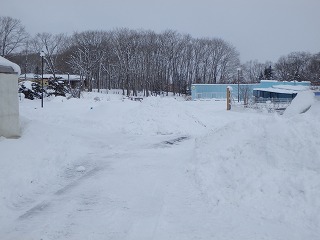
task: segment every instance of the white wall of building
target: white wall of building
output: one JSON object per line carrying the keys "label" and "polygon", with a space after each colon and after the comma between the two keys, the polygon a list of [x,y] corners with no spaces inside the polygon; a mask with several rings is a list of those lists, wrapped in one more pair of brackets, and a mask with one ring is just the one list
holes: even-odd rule
{"label": "white wall of building", "polygon": [[18,74],[12,74],[0,73],[0,135],[8,138],[12,138],[19,137],[20,135],[19,110],[18,93]]}

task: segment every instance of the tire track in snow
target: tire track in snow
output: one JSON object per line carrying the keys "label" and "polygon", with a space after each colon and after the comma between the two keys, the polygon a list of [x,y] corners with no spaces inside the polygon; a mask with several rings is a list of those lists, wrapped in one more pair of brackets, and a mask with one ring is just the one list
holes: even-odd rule
{"label": "tire track in snow", "polygon": [[50,202],[44,201],[40,203],[28,210],[23,214],[18,217],[19,220],[23,220],[33,216],[34,215],[38,214],[42,212],[50,206]]}
{"label": "tire track in snow", "polygon": [[154,147],[166,147],[176,145],[184,141],[191,139],[191,137],[189,136],[182,136],[172,139],[163,141],[160,143],[154,145]]}
{"label": "tire track in snow", "polygon": [[55,192],[54,195],[59,195],[57,196],[64,194],[72,189],[76,187],[83,181],[88,178],[92,177],[93,176],[98,172],[103,170],[105,168],[103,167],[95,167],[83,175],[75,181],[74,181],[62,188]]}
{"label": "tire track in snow", "polygon": [[[63,195],[67,193],[78,186],[84,181],[89,178],[94,176],[99,172],[100,172],[106,168],[104,167],[100,167],[100,166],[94,168],[87,172],[79,178],[60,189],[56,191],[53,195],[55,196],[59,196]],[[51,200],[45,200],[26,211],[26,212],[18,217],[19,220],[23,220],[29,218],[42,212],[48,208],[52,205],[52,203],[55,199],[53,196]]]}

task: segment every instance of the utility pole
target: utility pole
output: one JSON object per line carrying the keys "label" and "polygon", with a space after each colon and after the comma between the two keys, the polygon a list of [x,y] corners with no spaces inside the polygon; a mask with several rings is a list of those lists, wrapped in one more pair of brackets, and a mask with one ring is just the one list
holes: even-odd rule
{"label": "utility pole", "polygon": [[238,76],[238,102],[240,102],[240,74],[241,68],[237,68]]}
{"label": "utility pole", "polygon": [[42,92],[41,97],[42,95],[41,100],[41,107],[43,108],[44,88],[43,72],[44,70],[44,57],[45,55],[43,51],[40,52],[41,60],[41,65],[42,71],[41,69],[42,75],[42,79],[41,83],[42,87]]}

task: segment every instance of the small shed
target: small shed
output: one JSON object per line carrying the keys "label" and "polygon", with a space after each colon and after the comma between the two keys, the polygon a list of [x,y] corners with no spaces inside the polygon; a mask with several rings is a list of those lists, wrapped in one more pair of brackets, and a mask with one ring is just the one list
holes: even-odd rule
{"label": "small shed", "polygon": [[20,74],[20,68],[19,66],[0,56],[0,136],[11,138],[15,138],[20,136],[19,110],[18,89],[18,77]]}

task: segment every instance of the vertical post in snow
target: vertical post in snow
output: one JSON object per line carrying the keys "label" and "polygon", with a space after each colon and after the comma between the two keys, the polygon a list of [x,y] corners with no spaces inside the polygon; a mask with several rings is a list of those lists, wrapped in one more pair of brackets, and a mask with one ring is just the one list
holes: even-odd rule
{"label": "vertical post in snow", "polygon": [[45,54],[44,51],[42,51],[40,52],[41,62],[41,71],[42,79],[41,83],[42,87],[41,100],[41,107],[43,108],[44,88],[43,71],[44,73],[44,58]]}
{"label": "vertical post in snow", "polygon": [[44,90],[44,86],[43,73],[43,64],[44,66],[43,60],[43,56],[41,56],[42,70],[42,82],[41,80],[42,89],[41,104],[42,109],[43,108],[43,104],[44,92],[43,94]]}
{"label": "vertical post in snow", "polygon": [[238,78],[237,76],[238,80],[237,78],[238,84],[238,102],[240,102],[240,74],[241,68],[237,68]]}
{"label": "vertical post in snow", "polygon": [[231,110],[231,97],[230,88],[228,85],[227,90],[227,110]]}

